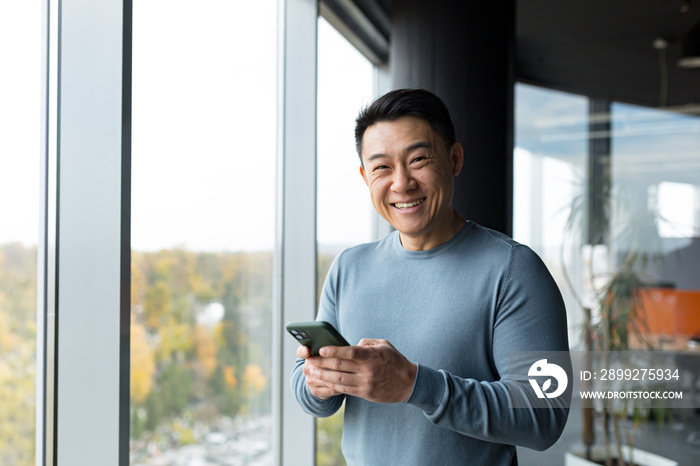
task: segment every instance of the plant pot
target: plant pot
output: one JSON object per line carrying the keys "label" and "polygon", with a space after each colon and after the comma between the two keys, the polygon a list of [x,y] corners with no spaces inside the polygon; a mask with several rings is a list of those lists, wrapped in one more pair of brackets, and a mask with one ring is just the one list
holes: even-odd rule
{"label": "plant pot", "polygon": [[[580,449],[567,452],[565,456],[565,466],[590,466],[604,464],[605,454],[605,449],[603,445],[598,445],[591,448],[591,454],[592,462],[586,459],[584,450]],[[636,464],[642,466],[678,466],[678,462],[666,458],[658,455],[635,448],[633,449],[633,459]],[[625,459],[629,459],[629,455],[630,447],[623,445],[622,452]],[[610,445],[610,453],[613,458],[617,458],[617,449],[614,445]]]}

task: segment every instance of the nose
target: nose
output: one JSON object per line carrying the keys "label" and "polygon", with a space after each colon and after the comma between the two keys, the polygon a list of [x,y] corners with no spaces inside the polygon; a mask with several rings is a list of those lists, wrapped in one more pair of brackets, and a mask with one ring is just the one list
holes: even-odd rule
{"label": "nose", "polygon": [[398,165],[393,174],[392,183],[392,190],[396,192],[407,192],[415,188],[418,185],[413,177],[411,172],[408,168],[401,165]]}

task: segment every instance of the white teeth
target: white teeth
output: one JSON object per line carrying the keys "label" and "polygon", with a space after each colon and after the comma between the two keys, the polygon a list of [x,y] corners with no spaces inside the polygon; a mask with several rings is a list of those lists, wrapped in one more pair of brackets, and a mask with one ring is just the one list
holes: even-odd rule
{"label": "white teeth", "polygon": [[403,209],[415,206],[422,203],[425,199],[419,199],[421,200],[417,200],[410,203],[395,203],[394,206],[400,209]]}

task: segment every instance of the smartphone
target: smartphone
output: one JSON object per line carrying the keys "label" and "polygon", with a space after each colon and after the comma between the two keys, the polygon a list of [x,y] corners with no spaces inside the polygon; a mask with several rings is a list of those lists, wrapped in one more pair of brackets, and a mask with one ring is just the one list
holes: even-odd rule
{"label": "smartphone", "polygon": [[327,346],[349,346],[349,344],[335,328],[330,323],[323,321],[311,321],[307,322],[292,322],[285,326],[287,330],[301,345],[306,346],[310,349],[312,355],[317,356],[321,347]]}

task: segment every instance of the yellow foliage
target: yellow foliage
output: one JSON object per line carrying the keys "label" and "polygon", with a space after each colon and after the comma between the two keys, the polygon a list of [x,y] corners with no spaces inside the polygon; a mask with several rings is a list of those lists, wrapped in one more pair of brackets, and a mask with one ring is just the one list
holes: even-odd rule
{"label": "yellow foliage", "polygon": [[257,365],[246,365],[243,376],[243,384],[245,393],[252,394],[260,394],[265,389],[267,382],[267,377],[263,373],[261,368]]}
{"label": "yellow foliage", "polygon": [[159,327],[158,332],[160,339],[157,351],[157,360],[160,361],[168,360],[174,353],[180,352],[185,353],[192,349],[192,340],[191,329],[187,324],[177,323],[170,319],[166,324]]}
{"label": "yellow foliage", "polygon": [[180,423],[176,422],[173,427],[174,432],[178,434],[180,445],[189,445],[197,443],[194,433],[193,429],[184,426]]}
{"label": "yellow foliage", "polygon": [[150,330],[156,329],[161,324],[163,320],[171,311],[171,306],[172,292],[169,284],[163,280],[159,280],[145,293],[144,314],[144,318]]}
{"label": "yellow foliage", "polygon": [[138,323],[132,317],[131,328],[131,372],[130,385],[131,399],[137,403],[143,403],[152,389],[154,384],[153,377],[156,369],[154,353],[147,340],[147,334],[144,326]]}
{"label": "yellow foliage", "polygon": [[[13,346],[0,355],[0,417],[0,464],[11,464],[17,466],[29,466],[34,464],[35,414],[35,388],[36,366],[35,341],[25,339],[20,336],[12,336]],[[0,329],[5,335],[4,340],[8,341],[7,336],[11,335],[11,329],[7,329],[5,322],[0,324]]]}
{"label": "yellow foliage", "polygon": [[216,342],[219,347],[222,347],[226,345],[226,342],[223,336],[223,322],[221,321],[215,325],[214,330],[214,337]]}
{"label": "yellow foliage", "polygon": [[[16,336],[13,333],[10,326],[9,318],[5,312],[0,307],[0,354],[5,354],[11,350],[15,345]],[[0,305],[2,305],[2,301],[0,299]],[[2,298],[1,294],[0,298]]]}
{"label": "yellow foliage", "polygon": [[229,387],[233,387],[237,386],[238,382],[236,376],[235,378],[234,367],[232,366],[227,366],[229,365],[223,367],[224,377],[225,381]]}
{"label": "yellow foliage", "polygon": [[146,278],[141,268],[138,263],[140,258],[135,252],[132,252],[131,275],[131,305],[142,304],[143,296],[148,285]]}
{"label": "yellow foliage", "polygon": [[216,368],[217,364],[217,356],[218,346],[215,336],[212,331],[207,328],[200,325],[197,325],[194,329],[192,337],[196,355],[206,378],[210,377]]}

